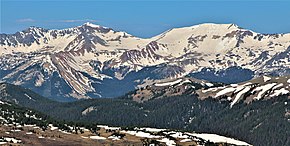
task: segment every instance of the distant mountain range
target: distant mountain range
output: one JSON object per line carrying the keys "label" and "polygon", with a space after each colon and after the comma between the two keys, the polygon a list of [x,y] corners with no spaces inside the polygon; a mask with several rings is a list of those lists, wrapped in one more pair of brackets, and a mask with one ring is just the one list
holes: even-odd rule
{"label": "distant mountain range", "polygon": [[207,80],[211,82],[220,82],[229,84],[242,82],[262,75],[283,76],[290,74],[290,34],[262,34],[241,28],[234,24],[202,24],[188,27],[171,29],[161,34],[151,38],[139,38],[122,31],[117,31],[110,28],[88,23],[76,27],[60,30],[49,30],[37,27],[32,27],[14,34],[0,34],[0,74],[1,80],[28,88],[44,96],[59,100],[68,100],[68,97],[73,97],[78,99],[100,97],[115,97],[124,95],[124,94],[137,88],[144,87],[164,79],[173,79],[187,76]]}

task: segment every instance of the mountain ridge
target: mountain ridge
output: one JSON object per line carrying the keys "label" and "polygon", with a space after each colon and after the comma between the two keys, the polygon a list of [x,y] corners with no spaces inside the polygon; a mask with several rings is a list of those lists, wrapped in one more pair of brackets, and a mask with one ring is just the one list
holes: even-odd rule
{"label": "mountain ridge", "polygon": [[[192,25],[183,26],[170,28],[158,34],[151,37],[137,37],[139,38],[146,39],[153,38],[157,36],[172,30],[174,29],[185,28],[196,27],[204,25],[225,25],[229,26],[229,28],[233,26],[240,29],[243,29],[254,32],[261,34],[267,35],[284,34],[282,35],[289,34],[290,32],[276,33],[260,33],[260,32],[249,29],[242,27],[235,23],[223,23],[205,22],[207,23],[203,23]],[[57,29],[57,28],[46,29],[43,27],[38,26],[34,25],[32,25],[25,29],[21,30],[22,31],[24,31],[30,28],[31,29],[35,28],[39,29],[55,31],[68,30],[70,30],[77,27],[81,27],[85,25],[87,26],[96,27],[100,27],[104,28],[113,29],[114,31],[121,32],[125,32],[127,31],[123,30],[114,29],[111,27],[103,25],[93,23],[88,21],[80,25],[73,27],[65,28],[61,28]],[[0,33],[0,34],[11,35],[16,33],[19,32],[18,30],[17,32],[13,33]],[[132,35],[134,34],[126,33]]]}
{"label": "mountain ridge", "polygon": [[[243,69],[248,69],[252,71],[248,76],[256,77],[266,74],[280,76],[290,74],[290,59],[289,55],[290,41],[290,34],[262,34],[241,28],[234,24],[214,24],[210,23],[180,28],[174,28],[154,37],[146,39],[136,37],[121,31],[116,31],[110,28],[88,23],[76,27],[59,30],[48,30],[40,28],[29,28],[31,32],[22,31],[11,35],[1,34],[0,47],[0,59],[3,64],[0,67],[0,73],[2,80],[27,87],[45,96],[60,96],[80,98],[97,97],[108,97],[119,96],[136,88],[140,85],[149,82],[160,79],[169,78],[176,78],[185,76],[191,73],[198,73],[204,68],[208,68],[216,70],[225,70],[231,67],[240,67]],[[104,88],[109,86],[113,82],[119,84],[129,84],[128,88],[123,90],[122,94],[118,93],[111,96],[106,95]],[[58,93],[51,93],[54,89]],[[120,88],[116,86],[113,90]],[[39,92],[44,90],[48,92]],[[150,68],[150,72],[146,71]]]}
{"label": "mountain ridge", "polygon": [[[209,98],[201,99],[196,95],[185,94],[161,97],[157,96],[157,98],[141,103],[125,99],[111,99],[103,98],[79,100],[74,102],[47,102],[48,100],[22,87],[8,84],[8,86],[5,86],[7,95],[12,96],[0,95],[0,103],[6,103],[15,104],[23,109],[27,108],[36,110],[55,119],[64,120],[71,126],[80,126],[77,122],[85,122],[87,125],[93,123],[93,127],[96,123],[114,126],[130,127],[126,129],[129,130],[133,127],[152,127],[166,129],[178,129],[182,131],[194,131],[198,133],[214,133],[237,139],[242,139],[254,145],[285,145],[289,144],[289,104],[289,94],[252,102],[247,104],[240,102],[231,107],[228,101],[215,98]],[[154,85],[157,86],[170,86],[169,82],[163,82]],[[58,127],[62,123],[57,122],[50,127]],[[38,104],[30,104],[36,102],[31,99],[35,99]],[[7,85],[5,82],[1,85]],[[208,89],[213,89],[216,87],[212,87]],[[26,94],[31,97],[27,98]],[[270,81],[267,77],[265,79]],[[73,131],[75,129],[69,128]]]}

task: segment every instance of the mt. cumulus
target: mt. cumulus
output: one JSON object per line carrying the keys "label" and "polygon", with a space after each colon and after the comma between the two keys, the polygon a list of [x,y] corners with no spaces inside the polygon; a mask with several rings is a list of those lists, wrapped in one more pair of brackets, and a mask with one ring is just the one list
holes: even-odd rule
{"label": "mt. cumulus", "polygon": [[[161,79],[174,78],[189,76],[214,82],[235,83],[251,79],[255,76],[268,75],[281,76],[290,74],[290,34],[262,34],[241,28],[234,24],[202,24],[189,27],[171,29],[161,34],[151,38],[139,38],[131,35],[125,32],[118,31],[105,27],[88,23],[77,27],[60,30],[49,30],[37,27],[30,27],[23,31],[12,34],[0,34],[0,78],[4,81],[29,88],[45,96],[53,98],[70,97],[80,98],[99,97],[113,97],[120,96],[136,88],[148,85]],[[236,78],[238,72],[240,74],[239,78]]]}

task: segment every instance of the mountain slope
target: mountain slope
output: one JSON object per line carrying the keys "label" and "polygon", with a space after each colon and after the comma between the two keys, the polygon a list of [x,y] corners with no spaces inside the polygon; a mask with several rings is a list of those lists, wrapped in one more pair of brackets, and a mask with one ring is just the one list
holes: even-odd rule
{"label": "mountain slope", "polygon": [[214,134],[200,133],[193,133],[167,129],[145,128],[139,128],[135,127],[134,129],[126,127],[111,127],[103,125],[77,123],[71,122],[55,121],[44,115],[27,108],[20,107],[12,103],[4,102],[0,100],[0,145],[41,145],[45,146],[56,145],[105,145],[109,144],[120,145],[126,145],[130,144],[139,146],[153,144],[163,145],[164,142],[167,145],[183,144],[198,145],[206,145],[210,144],[223,145],[251,145],[247,143],[239,140]]}
{"label": "mountain slope", "polygon": [[[1,34],[0,47],[0,58],[1,62],[0,69],[0,76],[3,81],[23,86],[31,89],[44,96],[53,98],[72,97],[79,98],[102,97],[114,97],[122,95],[129,91],[134,89],[141,84],[152,81],[161,79],[182,77],[189,74],[198,77],[202,75],[201,79],[213,79],[211,74],[203,73],[207,69],[212,70],[217,78],[225,76],[223,70],[231,69],[232,72],[245,70],[247,78],[238,79],[225,79],[229,76],[220,79],[218,82],[231,83],[244,81],[264,74],[277,75],[289,75],[289,62],[290,34],[262,34],[241,28],[233,24],[203,24],[181,28],[174,28],[154,37],[145,39],[136,37],[125,32],[112,30],[114,29],[88,23],[76,27],[60,30],[48,30],[36,27],[31,27],[26,30],[18,32],[14,34]],[[119,90],[119,92],[108,94],[105,90],[109,88],[112,90]],[[153,74],[158,77],[147,79],[143,76],[149,76]],[[117,83],[111,89],[108,85],[112,83]],[[123,84],[130,84],[126,89],[122,87]],[[142,79],[138,77],[142,73]],[[145,71],[151,69],[149,72]]]}
{"label": "mountain slope", "polygon": [[202,100],[204,99],[211,98],[220,100],[230,102],[230,106],[232,107],[240,102],[248,104],[254,102],[263,100],[267,100],[282,95],[290,95],[290,76],[278,77],[263,76],[248,81],[237,84],[225,84],[214,82],[212,83],[204,80],[200,80],[192,78],[187,77],[183,78],[168,80],[164,80],[160,82],[156,82],[136,90],[125,95],[124,98],[139,102],[144,102],[158,98],[168,97],[182,95],[191,95],[193,96],[198,95],[198,98]]}
{"label": "mountain slope", "polygon": [[[18,106],[27,107],[40,111],[54,118],[67,121],[96,123],[116,126],[133,127],[153,127],[169,129],[177,129],[189,131],[194,131],[204,133],[215,133],[234,138],[244,140],[254,145],[289,145],[290,126],[289,121],[289,93],[269,98],[265,95],[260,101],[254,100],[248,103],[245,97],[232,105],[233,100],[225,100],[225,95],[221,98],[212,98],[205,95],[198,95],[197,93],[202,90],[207,91],[209,95],[215,95],[216,91],[209,90],[221,87],[231,88],[226,85],[218,84],[212,84],[207,82],[191,83],[181,84],[180,91],[176,90],[178,94],[168,94],[173,96],[165,95],[173,90],[166,89],[179,89],[171,86],[177,86],[180,82],[165,82],[153,84],[162,90],[165,90],[164,94],[158,94],[152,99],[140,103],[130,100],[126,97],[119,99],[108,99],[104,98],[80,100],[75,102],[69,102],[65,103],[55,102],[51,103],[44,100],[36,105],[30,103],[30,99],[23,96],[19,97],[7,96],[1,97],[1,102],[12,101],[16,99],[23,102],[18,102]],[[182,92],[182,88],[188,85],[198,87],[195,94],[188,92]],[[16,90],[6,90],[8,95],[12,95],[10,92],[28,93],[32,99],[38,99],[26,90],[18,90],[19,86]],[[264,85],[271,84],[268,78]],[[149,89],[142,89],[143,92]],[[23,101],[18,99],[23,97]],[[270,96],[271,92],[267,91]],[[234,95],[232,99],[236,99]]]}

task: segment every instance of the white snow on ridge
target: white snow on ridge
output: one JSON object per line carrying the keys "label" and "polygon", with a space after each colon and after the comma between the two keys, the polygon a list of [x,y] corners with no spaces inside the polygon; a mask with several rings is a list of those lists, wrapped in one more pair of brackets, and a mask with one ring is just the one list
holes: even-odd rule
{"label": "white snow on ridge", "polygon": [[169,136],[171,136],[175,138],[181,138],[185,139],[189,138],[189,136],[184,134],[185,133],[179,132],[174,132],[174,133]]}
{"label": "white snow on ridge", "polygon": [[217,93],[216,92],[215,98],[220,97],[218,96],[224,95],[228,93],[233,92],[237,89],[235,88],[226,88],[222,90]]}
{"label": "white snow on ridge", "polygon": [[144,130],[150,132],[156,132],[165,131],[166,129],[150,128],[140,128],[140,130]]}
{"label": "white snow on ridge", "polygon": [[116,136],[110,136],[107,138],[114,140],[120,140],[120,138]]}
{"label": "white snow on ridge", "polygon": [[266,82],[270,80],[271,80],[271,78],[266,76],[263,76],[264,83],[265,82]]}
{"label": "white snow on ridge", "polygon": [[[165,135],[169,135],[172,137],[177,138],[179,142],[183,143],[184,142],[189,142],[197,140],[194,137],[192,140],[192,136],[216,143],[222,143],[222,142],[231,144],[240,145],[250,145],[248,143],[230,138],[214,134],[202,134],[184,132],[174,131],[168,131],[168,129],[148,128],[150,127],[142,128],[135,127],[134,130],[126,131],[128,130],[123,130],[119,131],[119,132],[131,135],[142,138],[147,138],[154,139],[160,142],[164,143],[168,146],[175,146],[176,144],[176,140],[169,140],[171,139],[165,137]],[[115,141],[115,140],[119,140],[122,138],[118,136],[101,137],[103,136],[91,135],[93,136],[81,136],[81,138],[88,139],[104,140],[109,139]],[[111,127],[104,125],[98,125],[98,127],[103,128],[110,129],[114,129],[117,127]],[[151,134],[151,132],[160,132],[160,131],[164,134],[157,135],[159,134]],[[41,136],[37,138],[46,138]],[[53,125],[49,124],[50,128]],[[64,133],[66,133],[60,130],[58,130]],[[143,131],[139,131],[141,130],[145,130],[145,132]],[[28,133],[26,134],[30,134],[32,133]],[[66,134],[70,134],[72,133],[68,133]]]}
{"label": "white snow on ridge", "polygon": [[184,84],[187,83],[191,83],[193,82],[187,79],[186,80],[181,82],[178,84],[179,86]]}
{"label": "white snow on ridge", "polygon": [[251,88],[249,87],[245,87],[244,89],[239,92],[231,103],[230,105],[231,107],[236,103],[237,103],[240,98],[247,92],[250,91]]}
{"label": "white snow on ridge", "polygon": [[171,86],[181,82],[182,80],[183,79],[179,79],[171,82],[159,83],[157,83],[154,85],[159,87],[162,86]]}
{"label": "white snow on ridge", "polygon": [[237,84],[230,84],[231,87],[237,87],[239,85]]}
{"label": "white snow on ridge", "polygon": [[211,87],[215,85],[211,83],[205,83],[206,86]]}
{"label": "white snow on ridge", "polygon": [[25,93],[24,95],[30,100],[36,101],[34,99],[27,94]]}
{"label": "white snow on ridge", "polygon": [[201,138],[205,140],[207,140],[215,143],[219,143],[223,142],[237,145],[247,146],[251,146],[251,145],[245,142],[237,140],[230,138],[229,138],[222,136],[214,134],[197,134],[187,133],[187,134]]}
{"label": "white snow on ridge", "polygon": [[49,124],[49,126],[52,131],[57,129],[59,128],[52,125],[54,124]]}
{"label": "white snow on ridge", "polygon": [[95,110],[95,107],[91,106],[82,111],[82,115],[85,115]]}
{"label": "white snow on ridge", "polygon": [[281,83],[273,87],[273,90],[278,89],[282,87],[283,87],[283,83]]}
{"label": "white snow on ridge", "polygon": [[205,90],[202,90],[202,93],[210,92],[214,92],[220,89],[225,89],[226,87],[224,85],[223,87],[219,87],[209,88]]}
{"label": "white snow on ridge", "polygon": [[[242,94],[246,92],[250,90],[250,88],[246,86],[253,84],[249,82],[241,85],[236,84],[232,84],[224,89],[219,91],[220,92],[216,93],[215,98],[216,98],[218,97],[232,92],[236,93],[243,92],[243,93],[240,93]],[[245,90],[246,87],[247,91],[242,91]],[[240,96],[242,95],[238,95]]]}
{"label": "white snow on ridge", "polygon": [[272,93],[271,97],[279,96],[280,95],[284,95],[290,93],[290,91],[289,91],[284,88],[282,88],[278,90],[275,90],[273,94]]}
{"label": "white snow on ridge", "polygon": [[104,125],[97,125],[97,127],[102,128],[104,128],[106,130],[120,130],[122,128],[120,127],[111,127]]}
{"label": "white snow on ridge", "polygon": [[177,144],[173,141],[175,140],[171,140],[168,138],[164,138],[160,140],[157,140],[157,141],[165,143],[167,146],[174,146]]}
{"label": "white snow on ridge", "polygon": [[[32,59],[23,58],[22,55],[14,58],[26,63],[14,69],[12,73],[7,75],[4,79],[14,78],[18,77],[18,72],[35,64],[40,64],[43,69],[50,74],[55,71],[62,72],[60,75],[71,88],[78,94],[83,95],[96,89],[91,86],[90,79],[78,72],[84,72],[95,78],[100,78],[109,77],[94,70],[89,64],[90,61],[97,60],[101,62],[100,68],[104,67],[103,63],[112,59],[117,61],[117,64],[113,63],[108,66],[116,68],[123,66],[129,67],[129,71],[136,71],[140,70],[144,67],[166,63],[174,64],[178,62],[185,64],[179,66],[186,72],[175,74],[174,78],[183,77],[188,73],[198,71],[205,67],[220,69],[224,69],[230,66],[234,61],[239,67],[246,63],[245,68],[261,71],[260,67],[265,64],[257,65],[251,65],[250,61],[255,59],[264,51],[269,51],[267,58],[272,58],[275,54],[286,50],[285,46],[289,46],[290,34],[275,36],[263,37],[259,41],[254,37],[258,33],[240,28],[236,25],[232,24],[218,24],[208,23],[192,26],[180,28],[173,28],[159,35],[149,38],[139,38],[125,32],[115,31],[109,28],[87,22],[81,26],[60,30],[54,30],[42,31],[42,29],[34,28],[30,32],[40,40],[34,42],[30,45],[22,46],[27,43],[21,43],[13,45],[9,45],[10,43],[15,44],[9,38],[5,38],[4,47],[8,49],[0,50],[0,55],[4,50],[4,54],[13,54],[20,51],[24,56],[32,55]],[[235,36],[240,35],[240,33],[245,34],[245,38],[241,39],[246,43],[241,43],[240,49],[232,49],[236,51],[234,52],[229,48],[236,48],[237,41]],[[42,86],[42,83],[46,80],[42,74],[39,74],[34,86]],[[20,79],[16,84],[22,84],[26,82],[32,82],[32,78],[25,77],[29,80]],[[179,81],[164,83],[157,83],[156,86],[167,86]],[[79,33],[87,33],[93,38],[87,40]],[[277,42],[282,45],[267,47],[271,41]],[[82,50],[82,46],[88,44],[92,44],[92,47]],[[92,29],[82,29],[84,26],[91,27],[99,31],[89,31]],[[71,73],[70,69],[65,70],[59,69],[68,67],[77,71]],[[188,59],[194,59],[198,63],[188,63]],[[253,55],[247,55],[251,46]],[[226,53],[234,53],[236,57],[228,56]],[[282,64],[288,67],[286,57]],[[270,77],[264,76],[264,81],[269,81]],[[87,96],[73,96],[77,98],[87,98]],[[102,32],[103,28],[108,29],[106,33]],[[83,55],[78,54],[80,50],[84,51]],[[104,41],[106,45],[102,45],[99,41]],[[9,61],[6,65],[10,64],[10,58],[4,60]],[[129,58],[120,57],[127,54]],[[95,43],[95,37],[100,39]],[[246,33],[252,33],[251,37]],[[153,56],[160,56],[158,59]],[[35,56],[33,52],[38,52]],[[140,52],[146,51],[146,54]],[[241,61],[237,58],[243,58]],[[24,32],[20,32],[22,36]],[[182,80],[179,84],[183,84]],[[119,62],[120,58],[123,61]],[[213,60],[213,63],[208,61]],[[211,86],[209,82],[208,86]]]}
{"label": "white snow on ridge", "polygon": [[271,89],[276,85],[278,84],[276,83],[270,83],[272,84],[267,84],[263,86],[258,87],[253,91],[260,91],[257,96],[258,97],[254,97],[254,99],[259,100],[262,98],[263,94],[267,92],[267,91]]}
{"label": "white snow on ridge", "polygon": [[191,142],[193,140],[191,139],[183,139],[179,141],[182,143],[185,142]]}
{"label": "white snow on ridge", "polygon": [[[7,137],[3,137],[3,139],[0,138],[0,140],[3,140],[9,142],[16,143],[20,143],[22,141],[14,138]],[[3,144],[5,144],[4,142]]]}
{"label": "white snow on ridge", "polygon": [[[95,28],[99,28],[101,26],[99,25],[98,25],[88,22],[84,23],[83,25],[89,26]],[[105,26],[104,28],[106,28]]]}
{"label": "white snow on ridge", "polygon": [[152,135],[149,133],[144,132],[140,131],[128,131],[122,130],[121,133],[124,133],[137,136],[137,137],[152,138],[161,138],[161,136],[158,136]]}
{"label": "white snow on ridge", "polygon": [[88,138],[92,139],[103,140],[107,139],[105,137],[97,136],[91,136]]}

